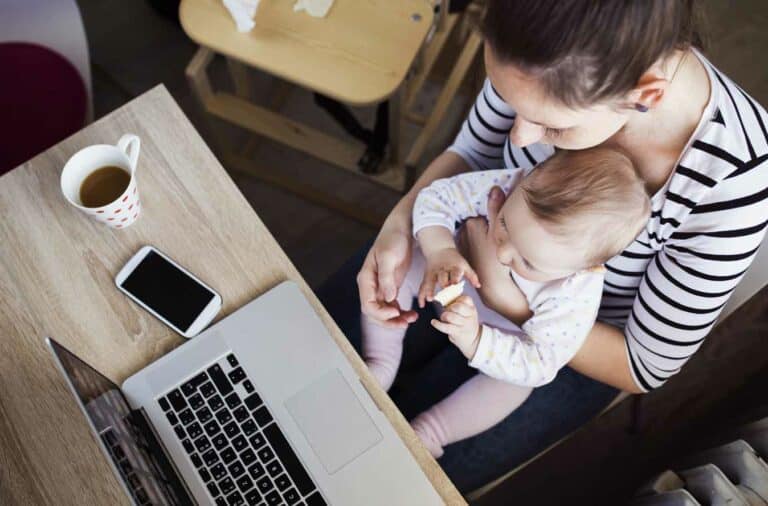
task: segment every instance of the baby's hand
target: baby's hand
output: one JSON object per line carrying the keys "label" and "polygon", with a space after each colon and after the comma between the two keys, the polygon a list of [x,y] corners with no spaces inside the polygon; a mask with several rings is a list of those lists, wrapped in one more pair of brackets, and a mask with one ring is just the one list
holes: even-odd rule
{"label": "baby's hand", "polygon": [[481,286],[477,275],[467,261],[455,247],[441,249],[431,253],[426,258],[426,267],[424,277],[418,295],[419,306],[424,307],[426,301],[432,301],[435,293],[435,287],[438,283],[443,289],[458,282],[465,276],[477,289]]}
{"label": "baby's hand", "polygon": [[469,296],[463,295],[445,309],[439,320],[434,319],[430,322],[436,329],[448,335],[450,340],[464,355],[469,361],[473,358],[478,346],[481,328],[479,324],[478,312],[472,300]]}

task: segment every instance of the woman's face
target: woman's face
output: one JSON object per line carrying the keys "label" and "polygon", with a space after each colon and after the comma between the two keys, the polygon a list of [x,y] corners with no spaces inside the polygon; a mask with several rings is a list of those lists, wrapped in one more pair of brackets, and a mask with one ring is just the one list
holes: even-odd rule
{"label": "woman's face", "polygon": [[517,115],[509,136],[512,144],[521,147],[540,142],[553,145],[562,149],[582,149],[599,145],[612,136],[623,127],[630,117],[612,104],[597,104],[587,109],[572,109],[547,95],[537,80],[517,69],[514,65],[501,63],[496,60],[492,50],[486,43],[485,48],[485,64],[487,73],[494,87],[506,103],[515,110]]}

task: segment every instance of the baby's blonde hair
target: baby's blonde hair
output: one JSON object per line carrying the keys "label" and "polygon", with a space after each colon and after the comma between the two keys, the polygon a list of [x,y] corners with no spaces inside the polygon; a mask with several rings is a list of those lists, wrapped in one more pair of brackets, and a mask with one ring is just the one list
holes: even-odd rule
{"label": "baby's blonde hair", "polygon": [[601,264],[624,250],[638,235],[649,219],[651,206],[643,181],[639,177],[630,159],[618,150],[599,147],[577,151],[560,151],[544,162],[523,179],[521,187],[525,201],[533,215],[542,222],[555,227],[554,233],[565,235],[567,239],[586,240],[590,265]]}

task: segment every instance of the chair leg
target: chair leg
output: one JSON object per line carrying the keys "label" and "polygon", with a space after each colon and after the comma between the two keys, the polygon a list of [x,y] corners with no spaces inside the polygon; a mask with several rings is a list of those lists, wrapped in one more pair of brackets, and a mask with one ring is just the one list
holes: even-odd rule
{"label": "chair leg", "polygon": [[364,174],[374,174],[379,172],[384,156],[385,149],[389,141],[390,125],[390,117],[389,101],[382,102],[377,106],[375,124],[373,130],[365,129],[347,107],[342,103],[314,92],[314,103],[324,110],[350,135],[356,139],[366,144],[366,151],[356,164]]}
{"label": "chair leg", "polygon": [[229,72],[233,82],[236,95],[247,100],[251,100],[251,83],[247,66],[240,62],[231,58],[227,58],[227,64]]}
{"label": "chair leg", "polygon": [[400,129],[402,118],[402,108],[403,88],[402,86],[388,99],[388,132],[389,158],[391,165],[398,166],[400,162],[401,148],[400,143],[401,133]]}
{"label": "chair leg", "polygon": [[445,85],[442,90],[432,111],[424,127],[415,141],[405,161],[406,167],[417,167],[428,143],[441,123],[450,105],[473,63],[481,46],[482,40],[479,34],[473,31],[470,35]]}

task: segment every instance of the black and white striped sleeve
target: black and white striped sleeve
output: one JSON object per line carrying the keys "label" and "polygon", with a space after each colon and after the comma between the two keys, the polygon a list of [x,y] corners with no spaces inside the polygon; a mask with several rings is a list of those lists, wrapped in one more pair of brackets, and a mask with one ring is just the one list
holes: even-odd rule
{"label": "black and white striped sleeve", "polygon": [[509,141],[509,135],[516,115],[514,110],[504,101],[491,84],[490,80],[486,79],[482,88],[459,133],[454,142],[448,149],[462,157],[474,171],[519,168],[528,171],[554,153],[554,148],[550,145],[538,143],[522,147],[512,145]]}
{"label": "black and white striped sleeve", "polygon": [[651,261],[641,281],[625,329],[628,355],[632,374],[638,386],[647,391],[658,387],[678,371],[698,349],[713,326],[734,289],[750,265],[765,235],[768,216],[768,162],[757,163],[744,162],[716,186],[716,191],[696,204],[683,224],[668,238],[659,252]]}
{"label": "black and white striped sleeve", "polygon": [[448,150],[454,152],[460,156],[475,170],[492,170],[504,168],[504,145],[510,130],[514,122],[515,112],[498,95],[493,88],[489,79],[486,79],[482,88],[457,137]]}

